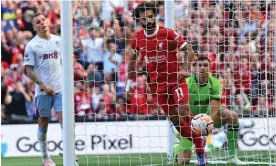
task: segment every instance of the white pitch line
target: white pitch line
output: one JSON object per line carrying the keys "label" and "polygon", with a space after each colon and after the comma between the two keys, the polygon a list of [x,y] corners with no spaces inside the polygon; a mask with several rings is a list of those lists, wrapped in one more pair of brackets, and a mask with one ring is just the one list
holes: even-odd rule
{"label": "white pitch line", "polygon": [[[206,160],[209,162],[206,164],[227,164],[227,161],[212,161]],[[254,164],[252,165],[259,164],[272,165],[272,163],[266,162],[252,162],[248,161],[245,163],[250,164]],[[197,160],[192,160],[189,162],[193,163],[197,163]]]}
{"label": "white pitch line", "polygon": [[[246,162],[247,164],[256,165],[263,164],[265,165],[276,166],[275,164],[267,162]],[[227,164],[227,161],[208,161],[208,164]],[[152,164],[150,165],[138,165],[141,166],[162,166],[162,164]],[[190,160],[190,164],[191,163],[197,164],[197,160]]]}

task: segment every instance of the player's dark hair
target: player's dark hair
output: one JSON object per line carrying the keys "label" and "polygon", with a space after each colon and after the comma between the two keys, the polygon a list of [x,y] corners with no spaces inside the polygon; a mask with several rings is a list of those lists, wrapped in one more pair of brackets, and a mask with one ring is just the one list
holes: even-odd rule
{"label": "player's dark hair", "polygon": [[206,56],[199,56],[197,60],[198,61],[205,61],[206,60],[210,63],[211,63],[210,59]]}
{"label": "player's dark hair", "polygon": [[157,4],[153,2],[143,2],[139,4],[133,11],[133,16],[135,20],[140,18],[140,14],[141,12],[145,12],[147,10],[151,10],[156,17],[157,11]]}
{"label": "player's dark hair", "polygon": [[37,16],[43,15],[43,14],[39,12],[39,13],[34,14],[34,16],[32,18],[32,23],[34,19],[34,18],[39,17]]}

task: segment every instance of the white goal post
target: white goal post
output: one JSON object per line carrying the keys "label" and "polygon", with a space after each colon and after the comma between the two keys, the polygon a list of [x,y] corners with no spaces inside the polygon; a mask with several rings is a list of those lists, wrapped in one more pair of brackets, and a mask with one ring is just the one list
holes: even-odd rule
{"label": "white goal post", "polygon": [[61,39],[62,71],[63,75],[62,80],[63,90],[62,95],[63,121],[63,131],[62,135],[63,145],[63,165],[68,166],[74,166],[75,158],[75,136],[74,105],[74,85],[73,70],[74,72],[73,65],[73,35],[72,12],[72,2],[69,0],[62,0],[61,3]]}

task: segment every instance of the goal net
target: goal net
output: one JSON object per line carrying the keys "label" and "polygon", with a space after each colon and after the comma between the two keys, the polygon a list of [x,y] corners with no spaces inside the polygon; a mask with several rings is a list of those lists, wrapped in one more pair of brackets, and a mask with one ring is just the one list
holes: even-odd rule
{"label": "goal net", "polygon": [[[74,58],[75,114],[76,122],[75,126],[76,154],[80,156],[82,163],[88,165],[166,165],[167,161],[174,163],[173,159],[167,158],[173,150],[173,146],[178,143],[162,110],[158,107],[156,99],[153,94],[148,93],[147,78],[147,73],[145,69],[145,62],[137,63],[136,79],[133,85],[134,93],[132,97],[127,99],[124,92],[128,73],[127,69],[133,53],[129,46],[134,33],[142,29],[132,14],[132,11],[142,0],[128,1],[119,1],[103,0],[101,1],[73,1]],[[163,1],[155,1],[158,12],[156,19],[159,25],[165,26],[165,10],[174,10],[174,30],[186,39],[197,55],[208,56],[211,61],[211,73],[221,81],[223,92],[221,102],[225,108],[237,112],[239,116],[239,124],[238,157],[249,164],[263,164],[276,163],[276,125],[275,121],[276,109],[276,65],[276,4],[274,0],[261,1],[237,0],[176,0],[173,8],[167,9]],[[207,144],[205,148],[209,163],[218,164],[226,164],[227,151],[226,126],[214,130],[212,134],[207,137]],[[193,75],[196,71],[192,64],[189,73]],[[195,162],[195,155],[192,155],[192,162]]]}

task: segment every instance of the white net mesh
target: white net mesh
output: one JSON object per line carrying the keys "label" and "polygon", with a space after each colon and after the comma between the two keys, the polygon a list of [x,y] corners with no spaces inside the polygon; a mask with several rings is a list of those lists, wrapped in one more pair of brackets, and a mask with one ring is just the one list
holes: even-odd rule
{"label": "white net mesh", "polygon": [[[166,152],[172,150],[172,144],[167,145],[170,134],[167,129],[168,125],[163,112],[158,107],[154,95],[147,93],[145,62],[137,64],[136,82],[132,85],[135,89],[133,97],[127,102],[124,93],[128,64],[133,53],[130,47],[130,42],[134,33],[142,28],[134,19],[131,12],[141,1],[117,1],[103,0],[101,1],[73,1],[73,8],[74,23],[75,87],[76,143],[76,155],[85,155],[85,165],[146,165],[153,164],[162,165],[167,163]],[[220,80],[223,86],[223,97],[222,102],[225,107],[238,113],[240,125],[240,134],[238,152],[240,159],[250,164],[259,164],[276,163],[276,134],[275,121],[276,107],[276,78],[275,74],[276,48],[276,8],[275,1],[252,1],[234,0],[230,1],[216,0],[180,0],[175,2],[175,9],[168,9],[175,11],[175,22],[175,30],[189,42],[198,55],[208,56],[212,63],[211,68],[211,73]],[[218,164],[225,164],[227,153],[226,130],[218,129],[213,135],[208,137],[206,149],[208,160]],[[159,25],[165,25],[164,7],[164,1],[155,1],[158,12],[156,19]],[[191,73],[195,73],[195,68],[191,67]]]}

